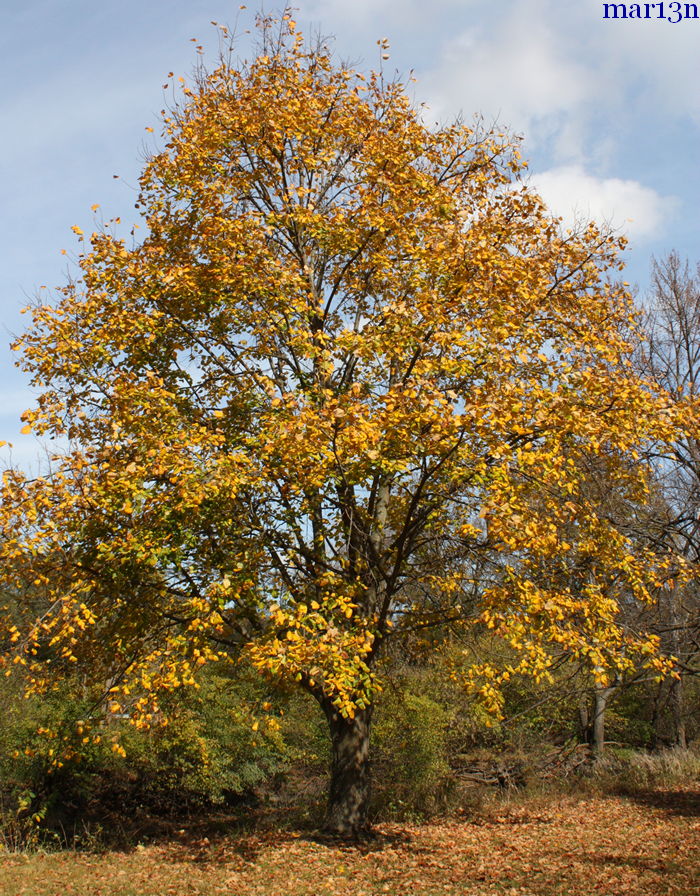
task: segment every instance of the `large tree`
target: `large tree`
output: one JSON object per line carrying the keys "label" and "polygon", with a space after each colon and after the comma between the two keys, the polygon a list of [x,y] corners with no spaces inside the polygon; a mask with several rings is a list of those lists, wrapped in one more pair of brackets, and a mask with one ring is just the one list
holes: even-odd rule
{"label": "large tree", "polygon": [[44,614],[13,634],[33,687],[42,688],[61,664],[84,663],[111,686],[110,701],[146,720],[157,711],[157,691],[194,682],[198,665],[242,652],[266,675],[296,681],[318,701],[329,723],[333,755],[327,827],[341,834],[355,834],[367,824],[369,732],[382,644],[406,630],[434,625],[490,629],[518,650],[521,661],[503,670],[482,663],[467,671],[472,688],[496,705],[499,681],[521,670],[544,676],[553,653],[564,651],[603,671],[626,666],[639,651],[654,662],[655,642],[619,624],[617,598],[644,600],[669,559],[640,550],[587,495],[584,471],[597,457],[619,492],[640,497],[645,477],[625,459],[641,441],[672,438],[676,422],[665,398],[636,379],[629,361],[629,296],[605,274],[617,271],[619,241],[594,226],[566,233],[524,182],[517,146],[504,135],[458,122],[431,128],[399,83],[339,65],[323,44],[307,47],[287,14],[279,21],[260,21],[260,53],[249,65],[224,58],[212,72],[201,71],[163,122],[164,147],[144,166],[138,202],[145,224],[143,237],[128,244],[108,225],[80,239],[79,273],[53,305],[39,304],[18,347],[41,395],[25,421],[37,433],[70,440],[46,474],[31,481],[16,471],[5,473],[1,557],[5,578],[34,582],[48,595]]}

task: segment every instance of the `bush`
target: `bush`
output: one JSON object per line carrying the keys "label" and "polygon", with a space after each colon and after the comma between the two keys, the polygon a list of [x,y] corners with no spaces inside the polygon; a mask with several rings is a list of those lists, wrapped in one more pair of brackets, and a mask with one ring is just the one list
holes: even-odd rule
{"label": "bush", "polygon": [[375,794],[374,812],[393,816],[430,815],[442,808],[446,791],[451,780],[451,771],[448,759],[447,732],[453,717],[453,711],[443,705],[431,694],[412,692],[417,681],[405,681],[385,694],[375,716],[373,737],[374,761],[373,774]]}
{"label": "bush", "polygon": [[19,684],[4,678],[0,691],[5,709],[5,723],[0,733],[0,837],[13,844],[60,841],[74,843],[104,821],[117,828],[145,815],[179,817],[213,807],[224,807],[253,799],[253,788],[271,779],[287,762],[287,750],[274,716],[261,711],[268,689],[256,677],[209,670],[198,689],[173,692],[165,700],[169,723],[146,730],[135,729],[123,718],[108,716],[92,722],[87,717],[95,696],[74,680],[43,697],[22,698]]}

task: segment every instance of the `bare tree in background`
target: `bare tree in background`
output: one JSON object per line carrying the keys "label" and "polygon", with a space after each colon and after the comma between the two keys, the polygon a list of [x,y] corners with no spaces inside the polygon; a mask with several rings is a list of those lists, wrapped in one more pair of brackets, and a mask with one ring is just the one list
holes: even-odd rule
{"label": "bare tree in background", "polygon": [[[648,342],[640,354],[639,362],[643,373],[668,392],[680,404],[691,405],[700,403],[700,263],[694,270],[674,252],[665,258],[653,261],[651,284],[645,316],[645,326]],[[694,566],[700,565],[700,428],[674,444],[672,453],[658,458],[656,464],[660,493],[657,506],[664,518],[663,537]],[[678,672],[681,677],[673,680],[668,688],[659,689],[657,715],[661,714],[664,701],[668,702],[673,724],[672,742],[684,748],[686,741],[683,677],[689,674],[700,674],[700,596],[697,584],[693,583],[662,594],[659,600],[659,632],[668,651],[678,658]]]}

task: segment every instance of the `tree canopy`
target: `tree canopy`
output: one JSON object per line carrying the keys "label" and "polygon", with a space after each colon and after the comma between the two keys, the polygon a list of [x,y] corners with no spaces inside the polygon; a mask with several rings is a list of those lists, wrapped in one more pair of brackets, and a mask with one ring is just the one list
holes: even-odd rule
{"label": "tree canopy", "polygon": [[37,304],[29,331],[16,345],[40,397],[24,420],[36,433],[70,440],[45,474],[31,480],[17,470],[4,473],[0,554],[6,583],[43,592],[45,608],[12,629],[16,654],[39,689],[64,667],[85,663],[109,689],[110,703],[147,721],[158,711],[158,690],[193,683],[199,665],[243,652],[265,675],[301,683],[324,707],[334,737],[335,829],[362,825],[366,793],[346,783],[364,775],[366,730],[350,750],[340,733],[367,727],[378,686],[376,662],[386,639],[423,627],[491,630],[510,644],[518,658],[504,670],[472,663],[465,674],[486,702],[497,708],[499,681],[524,670],[544,677],[553,657],[564,654],[586,661],[601,677],[641,656],[657,664],[655,640],[620,624],[620,601],[645,600],[675,569],[673,558],[634,541],[585,486],[594,465],[623,501],[643,501],[647,490],[645,467],[629,461],[642,443],[672,439],[682,420],[669,398],[636,375],[630,361],[631,300],[615,279],[622,240],[592,225],[567,233],[525,182],[517,142],[481,124],[429,126],[401,83],[376,72],[365,76],[336,61],[324,43],[307,46],[290,16],[260,20],[260,53],[248,64],[225,57],[213,71],[201,71],[163,118],[163,148],[148,159],[139,186],[144,235],[125,241],[114,221],[80,238],[78,271],[53,304]]}

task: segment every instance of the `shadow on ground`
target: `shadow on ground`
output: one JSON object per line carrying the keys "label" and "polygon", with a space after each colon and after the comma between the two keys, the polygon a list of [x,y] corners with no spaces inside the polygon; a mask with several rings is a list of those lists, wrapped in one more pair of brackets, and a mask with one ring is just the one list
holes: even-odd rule
{"label": "shadow on ground", "polygon": [[650,808],[661,809],[670,815],[691,818],[700,818],[700,790],[676,790],[672,791],[648,789],[621,793],[622,796],[639,805]]}

